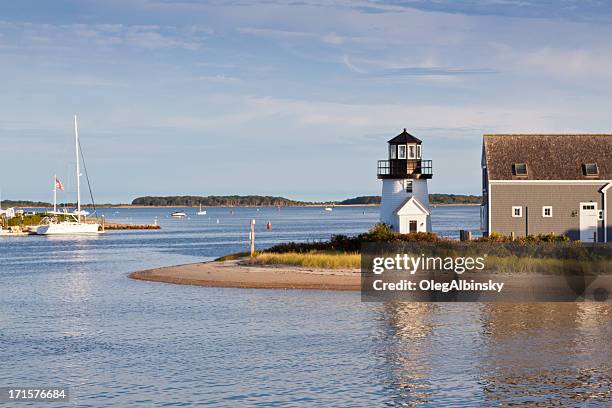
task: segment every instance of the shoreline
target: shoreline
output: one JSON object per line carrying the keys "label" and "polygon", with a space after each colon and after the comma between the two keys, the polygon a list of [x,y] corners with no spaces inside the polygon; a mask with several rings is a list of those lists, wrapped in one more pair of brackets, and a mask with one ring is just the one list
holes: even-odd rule
{"label": "shoreline", "polygon": [[[346,291],[361,291],[361,269],[325,269],[309,268],[285,265],[261,266],[248,265],[243,263],[244,258],[225,261],[213,261],[179,265],[132,272],[127,275],[130,279],[151,282],[206,287],[254,289],[296,289]],[[585,276],[577,276],[571,281],[575,284],[568,285],[568,277],[542,274],[493,274],[484,276],[494,281],[503,282],[505,301],[514,302],[535,301],[532,294],[537,292],[549,297],[547,301],[584,301],[573,298],[573,289],[585,284]],[[585,293],[588,299],[597,299],[596,289],[612,285],[612,275],[598,275]],[[612,299],[606,296],[601,303],[611,303]],[[480,301],[490,301],[495,299],[485,296]],[[564,300],[554,300],[556,296]]]}
{"label": "shoreline", "polygon": [[340,269],[336,270],[305,268],[286,266],[257,266],[243,265],[240,260],[232,260],[228,261],[216,261],[157,268],[129,273],[127,277],[137,280],[175,284],[210,287],[268,289],[304,289],[327,290],[359,291],[361,286],[361,273],[359,269]]}
{"label": "shoreline", "polygon": [[[381,204],[310,204],[306,205],[295,205],[269,206],[257,206],[253,205],[235,206],[207,206],[203,208],[274,208],[279,207],[284,208],[307,207],[327,207],[331,206],[340,207],[377,207]],[[97,206],[98,209],[126,209],[133,208],[137,209],[156,208],[166,208],[170,209],[175,208],[191,208],[196,209],[200,206],[155,206],[133,205],[120,205],[101,206]],[[431,207],[444,206],[480,206],[480,203],[431,203]],[[23,206],[13,207],[13,208],[22,209],[47,209],[50,207],[32,206]],[[90,209],[93,207],[82,206],[83,209]]]}

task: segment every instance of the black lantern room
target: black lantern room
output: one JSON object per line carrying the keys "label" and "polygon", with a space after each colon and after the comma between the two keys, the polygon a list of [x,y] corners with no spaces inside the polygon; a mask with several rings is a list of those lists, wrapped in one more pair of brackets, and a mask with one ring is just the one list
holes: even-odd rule
{"label": "black lantern room", "polygon": [[404,128],[403,132],[388,141],[389,149],[388,160],[378,160],[378,179],[390,179],[394,178],[407,179],[413,179],[424,178],[428,179],[432,177],[432,160],[422,160],[422,141],[409,133]]}

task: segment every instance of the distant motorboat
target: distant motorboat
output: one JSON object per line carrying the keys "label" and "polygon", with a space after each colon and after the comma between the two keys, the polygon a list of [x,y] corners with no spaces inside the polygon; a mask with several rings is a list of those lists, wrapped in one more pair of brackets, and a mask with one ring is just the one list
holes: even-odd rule
{"label": "distant motorboat", "polygon": [[202,206],[200,203],[200,208],[198,212],[197,211],[196,215],[201,216],[208,214],[206,210],[202,210]]}
{"label": "distant motorboat", "polygon": [[333,208],[331,207],[324,207],[326,208],[323,210],[328,211],[330,212],[333,211]]}
{"label": "distant motorboat", "polygon": [[183,211],[175,211],[170,214],[171,217],[178,218],[182,218],[186,217],[187,214]]}

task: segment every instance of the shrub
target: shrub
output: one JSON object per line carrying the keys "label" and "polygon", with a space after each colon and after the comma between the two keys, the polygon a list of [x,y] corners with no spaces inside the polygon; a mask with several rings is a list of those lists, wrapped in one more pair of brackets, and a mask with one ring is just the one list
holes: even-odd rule
{"label": "shrub", "polygon": [[556,242],[568,242],[571,240],[565,235],[557,235],[553,233],[546,234],[530,235],[518,237],[515,237],[514,240],[509,236],[501,234],[496,232],[492,232],[488,237],[481,237],[475,240],[479,242],[499,242],[497,243],[513,242],[525,244],[528,243]]}
{"label": "shrub", "polygon": [[362,243],[367,242],[401,243],[404,242],[440,242],[445,240],[430,232],[419,232],[407,234],[402,234],[393,232],[390,226],[383,223],[374,225],[368,232],[351,237],[344,235],[333,235],[329,241],[324,241],[300,243],[290,242],[276,245],[266,250],[266,252],[278,253],[291,252],[302,253],[312,251],[330,251],[353,252],[360,252]]}

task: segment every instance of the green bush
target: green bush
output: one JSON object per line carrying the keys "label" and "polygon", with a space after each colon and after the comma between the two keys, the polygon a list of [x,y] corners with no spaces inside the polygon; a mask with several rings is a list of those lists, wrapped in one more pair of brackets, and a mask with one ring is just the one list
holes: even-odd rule
{"label": "green bush", "polygon": [[329,241],[323,241],[300,243],[292,242],[276,245],[265,251],[268,252],[280,253],[289,252],[301,253],[313,251],[331,251],[354,252],[360,252],[362,243],[367,242],[399,243],[406,242],[440,242],[444,240],[434,233],[426,232],[420,232],[405,234],[393,232],[390,226],[383,223],[374,225],[368,232],[351,237],[344,235],[333,235]]}
{"label": "green bush", "polygon": [[527,243],[550,242],[568,242],[571,240],[565,235],[557,235],[553,233],[546,234],[530,235],[519,237],[515,237],[513,240],[511,236],[499,234],[501,233],[493,232],[487,237],[482,237],[474,240],[480,242],[494,242],[503,243],[508,242]]}

